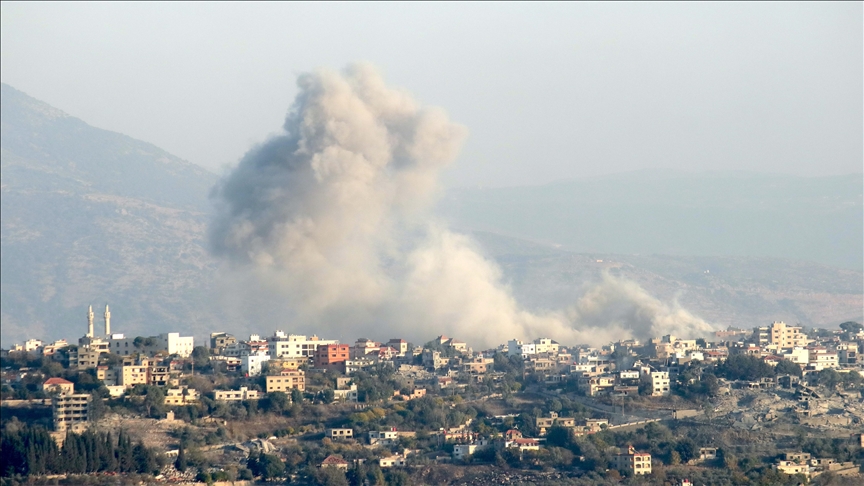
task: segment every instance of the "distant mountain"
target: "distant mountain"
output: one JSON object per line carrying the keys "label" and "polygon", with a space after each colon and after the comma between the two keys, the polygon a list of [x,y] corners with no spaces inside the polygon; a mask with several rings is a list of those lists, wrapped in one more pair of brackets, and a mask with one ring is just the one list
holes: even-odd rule
{"label": "distant mountain", "polygon": [[2,112],[0,196],[2,256],[0,279],[0,316],[2,323],[1,339],[4,346],[28,336],[53,337],[79,337],[84,331],[86,305],[111,303],[115,332],[160,332],[172,329],[198,330],[204,322],[216,320],[207,293],[215,266],[204,248],[204,233],[208,215],[208,194],[218,177],[154,146],[117,133],[95,128],[3,83],[0,104]]}
{"label": "distant mountain", "polygon": [[699,173],[647,170],[637,172],[575,180],[539,186],[492,189],[459,189],[449,191],[439,206],[440,214],[458,228],[491,232],[557,246],[571,251],[634,254],[753,256],[811,261],[860,271],[864,265],[864,179],[861,174],[825,177],[801,177],[735,172]]}
{"label": "distant mountain", "polygon": [[[450,191],[441,204],[441,214],[472,234],[500,265],[518,300],[534,309],[557,308],[571,303],[582,287],[605,271],[634,279],[663,300],[678,299],[687,309],[717,324],[750,326],[776,319],[813,325],[835,325],[847,319],[862,319],[862,221],[860,176],[814,179],[744,174],[696,175],[648,172],[533,187]],[[276,311],[262,316],[257,303],[237,302],[205,246],[210,207],[208,194],[218,177],[150,144],[92,126],[2,84],[0,152],[0,340],[3,348],[28,337],[76,339],[85,332],[87,304],[112,304],[112,330],[136,336],[178,330],[201,338],[214,329],[246,335],[280,328],[294,332],[316,332],[290,322]],[[346,329],[344,339],[359,338]]]}
{"label": "distant mountain", "polygon": [[864,272],[811,262],[762,257],[725,257],[612,254],[608,253],[580,254],[486,232],[472,232],[473,236],[501,266],[507,282],[522,303],[533,310],[559,309],[573,304],[586,285],[599,280],[603,272],[636,281],[653,296],[665,302],[675,301],[716,326],[749,328],[778,320],[814,327],[836,327],[839,323],[850,320],[864,323]]}

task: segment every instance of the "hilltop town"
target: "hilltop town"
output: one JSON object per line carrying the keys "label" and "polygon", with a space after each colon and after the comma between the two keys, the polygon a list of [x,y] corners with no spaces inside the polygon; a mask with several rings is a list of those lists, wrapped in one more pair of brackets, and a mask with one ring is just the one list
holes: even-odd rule
{"label": "hilltop town", "polygon": [[861,483],[864,362],[859,357],[864,340],[862,324],[845,321],[838,330],[808,329],[779,322],[748,329],[731,328],[691,340],[662,335],[645,342],[626,340],[597,347],[559,342],[547,336],[529,340],[512,339],[493,349],[476,350],[456,337],[438,336],[425,343],[411,343],[397,336],[359,337],[354,343],[278,331],[241,337],[214,331],[206,344],[176,333],[134,337],[112,332],[110,308],[105,307],[103,332],[98,332],[92,307],[86,313],[86,331],[75,344],[62,340],[47,344],[35,338],[2,351],[2,485],[53,481],[65,484],[117,484],[121,481],[161,483],[284,481],[300,484],[699,484],[857,484]]}

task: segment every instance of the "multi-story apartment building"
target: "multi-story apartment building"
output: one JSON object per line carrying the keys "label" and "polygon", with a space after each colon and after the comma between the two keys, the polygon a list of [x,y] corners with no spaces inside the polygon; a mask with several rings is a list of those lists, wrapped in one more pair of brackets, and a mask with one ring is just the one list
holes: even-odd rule
{"label": "multi-story apartment building", "polygon": [[226,347],[237,342],[237,340],[234,336],[224,332],[214,332],[210,334],[210,347],[218,354]]}
{"label": "multi-story apartment building", "polygon": [[652,396],[667,396],[670,392],[670,384],[669,373],[664,371],[660,372],[650,372],[650,377],[652,385]]}
{"label": "multi-story apartment building", "polygon": [[652,470],[651,454],[647,453],[637,453],[631,445],[626,452],[616,455],[615,460],[616,469],[623,472],[627,472],[633,475],[644,475],[651,474]]}
{"label": "multi-story apartment building", "polygon": [[268,376],[266,378],[266,392],[269,393],[276,391],[286,392],[296,388],[301,391],[305,391],[305,372],[301,370],[296,371],[283,371],[280,375]]}
{"label": "multi-story apartment building", "polygon": [[773,345],[780,349],[799,347],[807,345],[809,341],[803,332],[801,327],[789,326],[781,321],[775,321],[770,326],[758,327],[753,329],[752,341],[760,346]]}
{"label": "multi-story apartment building", "polygon": [[76,430],[85,424],[89,419],[90,405],[92,398],[90,394],[63,394],[52,397],[52,408],[54,429],[58,431],[64,431],[68,429]]}
{"label": "multi-story apartment building", "polygon": [[276,331],[273,336],[268,341],[268,352],[272,358],[287,358],[304,357],[310,359],[314,356],[315,351],[319,345],[338,344],[338,341],[332,340],[322,340],[314,335],[309,338],[302,335],[287,335],[282,331]]}
{"label": "multi-story apartment building", "polygon": [[839,360],[838,353],[821,346],[807,348],[809,351],[809,360],[807,368],[812,370],[819,371],[826,369],[834,369],[839,368]]}
{"label": "multi-story apartment building", "polygon": [[345,369],[345,362],[350,359],[351,350],[349,345],[345,344],[328,344],[318,346],[314,353],[313,359],[314,367],[322,369],[334,369],[344,373]]}

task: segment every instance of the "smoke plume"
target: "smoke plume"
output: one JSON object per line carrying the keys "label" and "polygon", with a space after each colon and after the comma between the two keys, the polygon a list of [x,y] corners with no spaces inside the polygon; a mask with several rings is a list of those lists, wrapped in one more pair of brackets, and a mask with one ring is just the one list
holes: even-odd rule
{"label": "smoke plume", "polygon": [[634,283],[607,276],[578,299],[571,309],[539,316],[521,309],[502,280],[500,269],[480,252],[468,237],[452,232],[427,213],[436,196],[438,173],[456,157],[468,130],[450,121],[441,109],[421,106],[405,92],[389,88],[371,66],[359,65],[340,73],[323,70],[298,78],[299,92],[284,125],[284,133],[250,150],[213,192],[218,214],[210,230],[213,251],[227,260],[233,269],[254,274],[253,282],[277,293],[293,314],[293,322],[274,323],[274,327],[320,329],[319,334],[348,329],[351,337],[426,339],[441,333],[455,336],[475,346],[493,346],[513,338],[550,337],[564,343],[597,343],[629,337],[643,338],[670,332],[685,336],[711,327],[682,309],[659,302]]}

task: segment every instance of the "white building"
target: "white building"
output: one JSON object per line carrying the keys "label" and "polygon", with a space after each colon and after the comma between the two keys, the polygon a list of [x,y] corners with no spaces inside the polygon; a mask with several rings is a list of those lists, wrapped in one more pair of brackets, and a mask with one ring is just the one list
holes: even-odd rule
{"label": "white building", "polygon": [[396,430],[386,430],[382,431],[368,431],[370,445],[390,446],[398,443],[399,435]]}
{"label": "white building", "polygon": [[839,368],[839,358],[837,352],[828,350],[824,348],[810,348],[809,357],[808,369],[819,371],[826,369],[834,369]]}
{"label": "white building", "polygon": [[310,338],[302,335],[287,335],[282,331],[276,331],[273,336],[268,341],[269,355],[274,358],[312,358],[318,346],[321,345],[338,344],[337,340],[323,340],[314,335]]}
{"label": "white building", "polygon": [[263,363],[270,360],[270,355],[261,353],[262,354],[257,354],[245,355],[241,357],[241,371],[248,376],[256,376],[261,374]]}
{"label": "white building", "polygon": [[668,396],[670,392],[670,381],[668,372],[651,372],[650,376],[652,384],[652,396]]}
{"label": "white building", "polygon": [[169,355],[178,355],[182,357],[187,357],[191,355],[194,348],[194,337],[190,336],[186,337],[181,337],[179,333],[163,333],[156,337],[160,340],[161,347],[168,352]]}
{"label": "white building", "polygon": [[250,390],[246,387],[240,387],[240,390],[218,390],[214,391],[214,399],[217,401],[232,401],[255,400],[259,398],[259,392],[255,390]]}

